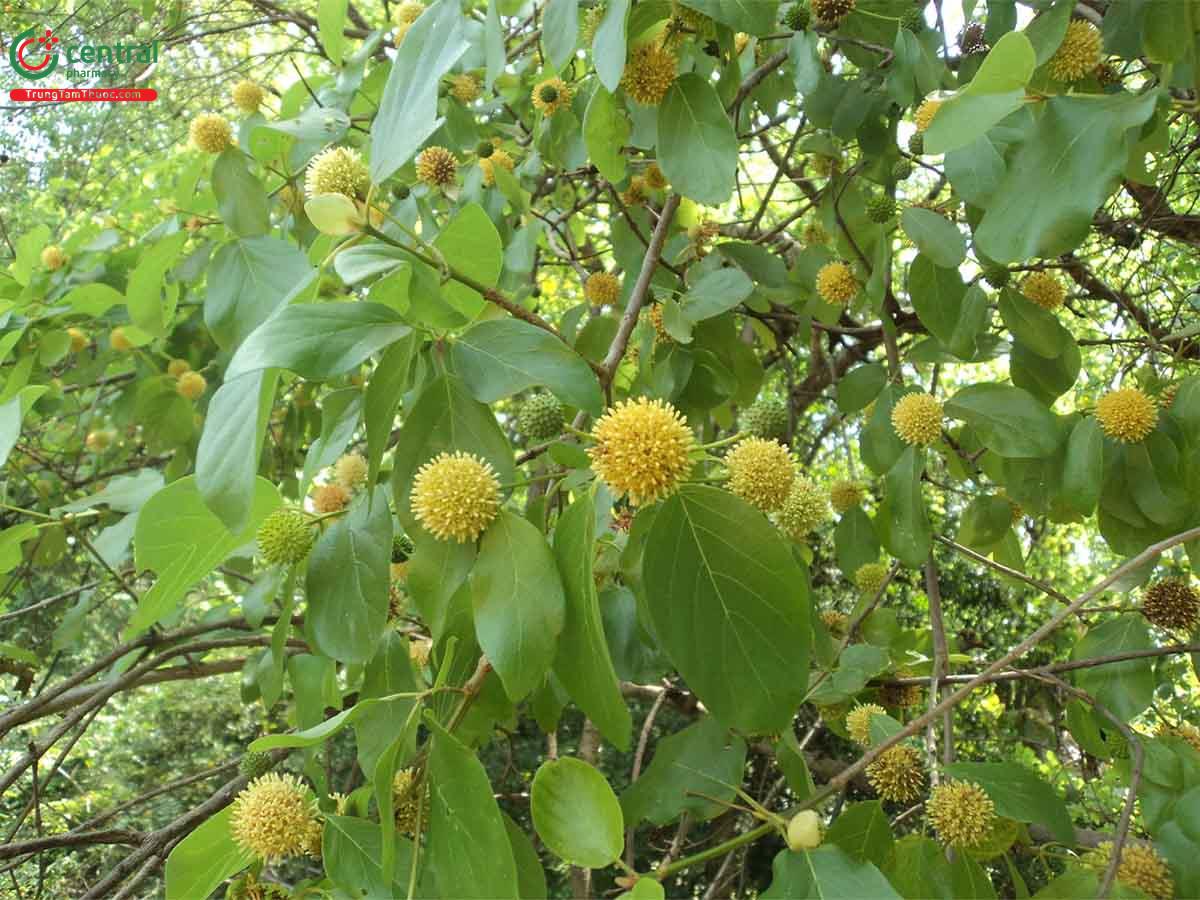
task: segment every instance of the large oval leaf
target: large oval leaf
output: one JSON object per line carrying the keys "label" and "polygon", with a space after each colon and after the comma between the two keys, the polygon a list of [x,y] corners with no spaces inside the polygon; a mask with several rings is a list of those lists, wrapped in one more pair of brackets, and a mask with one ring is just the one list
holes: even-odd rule
{"label": "large oval leaf", "polygon": [[451,354],[456,372],[479,401],[489,403],[534,386],[544,386],[566,403],[598,416],[603,411],[603,399],[597,377],[586,361],[570,347],[546,330],[514,318],[481,321],[464,333],[452,346]]}
{"label": "large oval leaf", "polygon": [[663,172],[674,188],[684,195],[702,204],[717,205],[728,199],[735,186],[738,144],[733,127],[713,86],[698,74],[686,74],[678,78],[665,97],[658,111],[659,159]]}
{"label": "large oval leaf", "polygon": [[707,486],[687,486],[666,501],[658,511],[647,539],[644,560],[645,602],[656,632],[669,656],[690,687],[721,722],[748,732],[775,732],[786,726],[805,692],[808,678],[809,600],[806,576],[779,534],[758,511],[732,494]]}
{"label": "large oval leaf", "polygon": [[170,851],[165,864],[165,895],[168,900],[190,900],[197,897],[206,897],[225,879],[249,865],[254,857],[249,851],[241,849],[233,840],[230,833],[231,807],[226,807],[189,833]]}
{"label": "large oval leaf", "polygon": [[588,763],[572,757],[544,762],[534,778],[531,790],[531,812],[537,833],[549,849],[568,863],[588,868],[602,868],[613,862],[622,852],[624,822],[620,804],[604,776]]}
{"label": "large oval leaf", "polygon": [[1054,453],[1060,443],[1061,433],[1056,417],[1025,390],[1005,384],[975,384],[961,390],[945,404],[945,412],[949,415],[964,420],[976,430],[982,443],[991,451],[1002,457],[1021,458],[1042,458]]}

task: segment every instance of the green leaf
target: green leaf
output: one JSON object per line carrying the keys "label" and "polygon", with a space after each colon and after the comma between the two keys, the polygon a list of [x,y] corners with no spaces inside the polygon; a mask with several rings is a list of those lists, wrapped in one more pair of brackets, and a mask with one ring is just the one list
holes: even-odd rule
{"label": "green leaf", "polygon": [[947,152],[944,159],[944,169],[946,176],[955,190],[968,204],[982,208],[987,208],[1003,180],[1006,170],[1005,161],[996,144],[985,135],[968,144]]}
{"label": "green leaf", "polygon": [[225,245],[215,255],[208,272],[208,289],[204,301],[204,320],[214,339],[223,349],[232,350],[274,312],[309,284],[315,276],[315,271],[303,252],[292,244],[267,235],[237,240]]}
{"label": "green leaf", "polygon": [[389,575],[392,541],[392,525],[384,488],[376,488],[372,502],[359,501],[325,530],[310,554],[306,583],[308,604],[305,627],[317,651],[343,662],[362,663],[370,659],[387,622]]}
{"label": "green leaf", "polygon": [[853,858],[882,866],[886,864],[891,855],[894,841],[888,818],[879,800],[849,804],[834,821],[826,833],[825,841],[839,847]]}
{"label": "green leaf", "polygon": [[505,826],[485,770],[473,753],[435,722],[427,718],[427,723],[433,732],[429,761],[431,813],[427,853],[441,896],[461,899],[496,900],[517,897],[517,871]]}
{"label": "green leaf", "polygon": [[1075,841],[1072,819],[1065,803],[1050,785],[1020,764],[999,762],[957,762],[944,767],[948,776],[980,785],[994,802],[999,815],[1022,822],[1036,822],[1049,829],[1058,841],[1067,845],[1073,845]]}
{"label": "green leaf", "polygon": [[196,481],[204,502],[230,531],[241,531],[250,514],[252,487],[256,478],[266,425],[271,412],[278,375],[273,371],[258,371],[234,380],[225,380],[212,397],[197,451]]}
{"label": "green leaf", "polygon": [[445,121],[437,115],[438,89],[442,78],[469,48],[460,4],[454,0],[440,0],[424,11],[411,26],[396,53],[371,130],[370,175],[373,183],[379,184],[408,162]]}
{"label": "green leaf", "polygon": [[322,841],[321,856],[330,881],[351,896],[377,900],[386,900],[407,894],[408,862],[411,857],[411,842],[404,838],[398,838],[405,850],[403,863],[395,871],[403,874],[403,884],[399,878],[389,884],[380,866],[381,840],[379,826],[363,819],[340,815],[326,814]]}
{"label": "green leaf", "polygon": [[[260,181],[248,170],[245,154],[237,148],[230,148],[221,153],[213,164],[212,187],[217,200],[218,210],[226,227],[241,237],[252,237],[267,234],[270,227],[270,200]],[[341,0],[343,7],[347,0]],[[322,0],[323,7],[327,0]]]}
{"label": "green leaf", "polygon": [[1061,441],[1061,432],[1056,417],[1028,392],[1016,387],[1000,384],[974,384],[962,389],[945,403],[946,415],[964,420],[974,428],[985,447],[1000,456],[1014,458],[1044,458],[1054,453]]}
{"label": "green leaf", "polygon": [[852,578],[855,572],[863,565],[879,561],[880,543],[871,519],[863,509],[856,507],[843,514],[835,530],[836,557],[839,566],[848,578]]}
{"label": "green leaf", "polygon": [[[439,234],[433,243],[450,266],[456,271],[471,278],[489,288],[496,287],[503,265],[503,248],[496,227],[482,207],[473,203],[462,208],[454,218]],[[460,283],[452,281],[441,286],[441,293],[447,303],[469,320],[475,318],[485,306],[485,301],[477,291]]]}
{"label": "green leaf", "polygon": [[628,19],[630,0],[611,0],[606,7],[606,11],[593,40],[593,62],[601,84],[611,93],[616,93],[625,67],[627,48],[626,24]]}
{"label": "green leaf", "polygon": [[531,813],[538,835],[549,849],[566,862],[586,868],[604,868],[620,857],[624,843],[624,822],[620,804],[604,776],[587,762],[571,757],[543,762],[534,777],[531,790]]}
{"label": "green leaf", "polygon": [[[613,94],[601,86],[595,90],[588,104],[584,119],[583,132],[589,156],[601,174],[612,183],[620,182],[625,178],[627,167],[622,148],[628,143],[632,128],[627,115],[618,105]],[[559,4],[568,3],[573,9],[578,0],[553,0]]]}
{"label": "green leaf", "polygon": [[489,403],[535,386],[544,386],[567,404],[583,409],[597,417],[603,410],[603,399],[596,374],[582,357],[562,341],[544,329],[513,317],[480,322],[469,329],[452,345],[451,354],[455,370],[478,400]]}
{"label": "green leaf", "polygon": [[190,832],[172,848],[165,865],[165,895],[168,900],[191,900],[198,897],[207,897],[222,881],[246,867],[253,861],[253,854],[233,842],[230,831],[231,807],[226,807]]}
{"label": "green leaf", "polygon": [[[1110,663],[1079,670],[1075,675],[1076,684],[1123,721],[1129,721],[1142,713],[1152,701],[1155,684],[1153,662],[1149,657]],[[1140,614],[1130,613],[1090,627],[1086,635],[1076,644],[1072,653],[1072,660],[1084,660],[1127,652],[1151,649],[1154,645],[1144,620]]]}
{"label": "green leaf", "polygon": [[893,886],[905,898],[938,898],[942,900],[959,900],[955,892],[950,869],[943,849],[931,839],[918,834],[908,834],[895,842],[892,857],[885,869],[886,875]]}
{"label": "green leaf", "polygon": [[320,38],[329,59],[336,65],[341,65],[343,57],[344,30],[348,0],[319,0],[317,16]]}
{"label": "green leaf", "polygon": [[254,540],[255,532],[261,521],[282,503],[276,486],[259,477],[255,481],[248,525],[236,533],[230,533],[218,518],[204,505],[194,475],[173,482],[150,498],[139,513],[134,537],[135,565],[139,571],[153,570],[157,576],[154,586],[141,596],[138,607],[125,630],[126,636],[142,632],[171,612],[189,588],[239,548]]}
{"label": "green leaf", "polygon": [[502,510],[483,536],[471,579],[476,631],[479,643],[499,676],[510,699],[519,701],[540,684],[555,658],[558,637],[563,628],[565,602],[563,589],[552,553],[540,531],[525,519]]}
{"label": "green leaf", "polygon": [[162,336],[166,333],[166,328],[174,314],[175,305],[174,294],[169,292],[164,300],[164,281],[187,240],[187,232],[180,232],[159,242],[143,253],[142,257],[130,277],[126,290],[126,301],[131,319],[134,325],[151,335]]}
{"label": "green leaf", "polygon": [[727,492],[708,486],[686,486],[665,502],[658,511],[647,539],[643,572],[647,610],[661,644],[690,687],[722,723],[750,732],[778,731],[790,720],[806,690],[809,635],[807,580],[782,538],[757,509]]}
{"label": "green leaf", "polygon": [[913,261],[908,274],[908,290],[915,310],[923,325],[944,345],[948,346],[953,339],[963,312],[963,303],[967,290],[956,269],[939,266],[925,254],[919,254]]}
{"label": "green leaf", "polygon": [[578,0],[548,0],[543,17],[542,41],[547,55],[555,69],[561,70],[574,53],[578,38]]}
{"label": "green leaf", "polygon": [[421,336],[413,332],[387,348],[367,383],[367,392],[363,402],[363,417],[366,423],[367,437],[367,484],[374,484],[379,475],[379,464],[391,438],[401,397],[412,382],[412,360],[421,344]]}
{"label": "green leaf", "polygon": [[777,31],[778,0],[681,0],[683,5],[699,11],[734,30],[760,36],[770,34]]}
{"label": "green leaf", "polygon": [[787,898],[791,900],[850,898],[857,900],[899,900],[900,897],[875,865],[869,862],[856,860],[836,846],[827,845],[811,850],[793,851],[786,849],[779,852],[773,861],[771,885],[762,894],[762,898]]}
{"label": "green leaf", "polygon": [[1037,65],[1042,66],[1052,57],[1062,43],[1074,6],[1072,0],[1055,0],[1048,9],[1044,11],[1031,22],[1024,32],[1035,51]]}
{"label": "green leaf", "polygon": [[1012,508],[1008,500],[996,494],[974,497],[963,512],[957,540],[964,545],[985,552],[1002,539],[1009,532],[1012,522]]}
{"label": "green leaf", "polygon": [[672,85],[658,110],[659,161],[664,174],[675,190],[701,204],[718,205],[726,201],[734,189],[737,163],[738,142],[731,122],[714,87],[701,76],[691,73],[680,76]]}
{"label": "green leaf", "polygon": [[474,399],[460,380],[451,376],[441,376],[429,382],[406,417],[397,441],[393,462],[392,488],[397,513],[406,531],[411,533],[420,528],[411,512],[410,495],[413,478],[423,464],[442,452],[466,451],[481,456],[492,465],[501,484],[511,484],[515,479],[512,449],[488,407]]}
{"label": "green leaf", "polygon": [[885,477],[885,495],[877,513],[876,524],[882,544],[894,556],[906,565],[916,568],[924,564],[932,545],[932,531],[924,501],[921,479],[925,463],[924,454],[919,448],[907,447]]}
{"label": "green leaf", "polygon": [[1146,54],[1154,63],[1175,63],[1186,59],[1194,51],[1196,23],[1194,7],[1188,3],[1155,4],[1148,10],[1144,21],[1143,40]]}
{"label": "green leaf", "polygon": [[1103,460],[1103,433],[1099,424],[1093,417],[1085,416],[1080,418],[1072,430],[1067,442],[1062,481],[1062,496],[1070,506],[1082,515],[1089,515],[1094,511],[1099,500],[1102,484]]}
{"label": "green leaf", "polygon": [[907,207],[901,215],[901,224],[905,232],[918,248],[922,255],[936,266],[954,270],[965,258],[966,245],[965,238],[956,225],[934,211],[917,207]]}
{"label": "green leaf", "polygon": [[630,713],[623,699],[605,635],[593,571],[595,536],[595,501],[589,492],[577,498],[560,517],[554,532],[554,552],[565,593],[565,617],[554,666],[555,673],[565,689],[606,738],[622,751],[629,750],[632,724]]}
{"label": "green leaf", "polygon": [[706,821],[726,811],[724,803],[734,799],[736,787],[742,783],[747,748],[744,739],[732,735],[709,715],[692,725],[658,741],[651,763],[620,798],[625,820],[630,826],[645,819],[656,826],[662,826],[686,811],[694,821]]}
{"label": "green leaf", "polygon": [[505,826],[517,868],[519,896],[524,900],[544,900],[548,897],[545,873],[539,856],[529,836],[506,814],[502,813]]}
{"label": "green leaf", "polygon": [[1052,312],[1039,306],[1012,289],[1006,287],[1000,294],[999,309],[1003,322],[1016,339],[1038,355],[1048,359],[1059,357],[1072,338]]}
{"label": "green leaf", "polygon": [[852,413],[864,408],[877,397],[888,381],[886,369],[882,364],[872,363],[857,366],[846,373],[837,383],[837,401],[839,410],[844,413]]}
{"label": "green leaf", "polygon": [[1036,57],[1032,44],[1022,32],[1007,32],[992,48],[969,84],[957,94],[944,102],[924,136],[925,152],[929,154],[945,153],[970,144],[983,136],[992,127],[1025,103],[1025,89],[1036,67]]}
{"label": "green leaf", "polygon": [[1111,191],[1127,160],[1129,148],[1137,137],[1137,129],[1153,112],[1157,94],[1149,90],[1140,96],[1129,94],[1056,96],[1045,102],[1034,129],[1010,160],[1008,170],[991,203],[975,231],[975,242],[980,252],[999,263],[1010,263],[1033,257],[1054,257],[1072,250],[1088,235],[1094,213]]}
{"label": "green leaf", "polygon": [[824,73],[819,56],[817,35],[807,30],[794,32],[789,44],[789,57],[793,67],[795,88],[800,95],[808,95],[816,89]]}
{"label": "green leaf", "polygon": [[751,295],[755,285],[739,267],[718,268],[701,276],[697,281],[679,301],[684,316],[693,323],[711,318],[733,309]]}
{"label": "green leaf", "polygon": [[354,370],[373,354],[408,335],[412,330],[393,309],[382,304],[355,302],[310,304],[285,307],[263,323],[249,335],[235,353],[226,373],[227,378],[233,379],[250,372],[268,368],[284,368],[310,380],[323,380]]}

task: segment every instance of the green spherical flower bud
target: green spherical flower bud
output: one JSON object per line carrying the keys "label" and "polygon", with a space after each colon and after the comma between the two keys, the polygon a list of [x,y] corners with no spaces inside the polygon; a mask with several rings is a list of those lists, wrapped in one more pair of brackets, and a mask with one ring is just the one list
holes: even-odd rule
{"label": "green spherical flower bud", "polygon": [[247,751],[239,762],[239,770],[240,774],[253,780],[269,772],[276,764],[269,753],[252,751]]}
{"label": "green spherical flower bud", "polygon": [[265,561],[270,565],[298,563],[307,556],[312,546],[313,536],[310,526],[302,513],[292,509],[279,509],[272,513],[264,520],[257,533],[257,540],[260,551]]}
{"label": "green spherical flower bud", "polygon": [[894,178],[898,181],[903,181],[912,175],[913,169],[912,163],[906,159],[901,159],[894,164],[892,172]]}
{"label": "green spherical flower bud", "polygon": [[494,144],[490,141],[481,141],[476,148],[476,155],[481,159],[486,159],[492,156],[496,149]]}
{"label": "green spherical flower bud", "polygon": [[741,414],[741,424],[743,429],[756,437],[781,441],[785,439],[789,424],[789,412],[787,404],[778,397],[767,396],[759,399]]}
{"label": "green spherical flower bud", "polygon": [[869,219],[876,223],[884,223],[893,217],[896,212],[896,201],[892,196],[885,194],[880,194],[871,197],[866,203],[866,211]]}
{"label": "green spherical flower bud", "polygon": [[399,563],[407,561],[415,550],[415,547],[411,539],[405,534],[399,534],[394,536],[393,541],[391,559],[392,563]]}
{"label": "green spherical flower bud", "polygon": [[410,196],[411,191],[408,185],[398,184],[392,187],[392,194],[395,199],[404,200]]}
{"label": "green spherical flower bud", "polygon": [[518,414],[518,428],[530,441],[543,441],[551,439],[561,433],[563,424],[563,409],[561,403],[552,394],[542,393],[531,396],[522,406]]}
{"label": "green spherical flower bud", "polygon": [[908,149],[910,153],[915,156],[921,156],[924,152],[924,137],[922,132],[914,132],[910,137],[908,141]]}
{"label": "green spherical flower bud", "polygon": [[926,25],[922,9],[915,7],[906,11],[901,17],[900,21],[901,27],[915,34],[921,33],[924,29]]}
{"label": "green spherical flower bud", "polygon": [[788,10],[784,18],[784,24],[793,31],[799,31],[807,29],[811,21],[811,10],[807,2],[795,2]]}

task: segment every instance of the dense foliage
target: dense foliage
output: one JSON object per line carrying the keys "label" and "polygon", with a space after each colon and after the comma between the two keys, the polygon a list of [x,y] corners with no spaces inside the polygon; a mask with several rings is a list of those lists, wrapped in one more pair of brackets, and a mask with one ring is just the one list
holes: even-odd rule
{"label": "dense foliage", "polygon": [[5,463],[0,511],[0,895],[16,897],[658,897],[1200,897],[1200,600],[1192,570],[1200,560],[1200,213],[1196,215],[1200,9],[1190,0],[604,0],[324,0],[299,4],[95,0],[66,9],[5,5],[16,31],[46,27],[73,42],[157,41],[157,62],[116,65],[96,83],[156,88],[155,103],[9,103],[0,160],[0,459]]}

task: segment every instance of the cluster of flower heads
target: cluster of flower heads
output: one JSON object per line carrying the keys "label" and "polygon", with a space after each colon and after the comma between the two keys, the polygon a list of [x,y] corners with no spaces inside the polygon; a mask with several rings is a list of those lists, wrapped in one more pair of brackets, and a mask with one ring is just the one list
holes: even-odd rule
{"label": "cluster of flower heads", "polygon": [[[1175,884],[1168,864],[1152,846],[1129,842],[1122,847],[1120,862],[1117,868],[1116,879],[1120,884],[1138,890],[1154,900],[1169,900],[1175,896]],[[1083,858],[1084,863],[1101,873],[1107,869],[1111,861],[1113,849],[1113,842],[1103,842]]]}
{"label": "cluster of flower heads", "polygon": [[332,467],[329,478],[325,483],[314,486],[310,494],[314,512],[323,515],[340,512],[348,506],[355,492],[366,484],[369,469],[367,461],[360,453],[348,453],[339,458]]}

